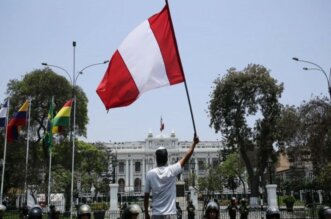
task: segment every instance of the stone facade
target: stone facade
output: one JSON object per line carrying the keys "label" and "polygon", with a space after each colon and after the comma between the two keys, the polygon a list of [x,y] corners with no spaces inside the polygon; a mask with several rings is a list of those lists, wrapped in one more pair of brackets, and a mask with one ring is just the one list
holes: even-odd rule
{"label": "stone facade", "polygon": [[[117,142],[104,144],[117,155],[117,160],[115,168],[116,175],[115,180],[119,185],[118,189],[119,193],[131,193],[134,195],[143,195],[146,174],[148,171],[156,166],[155,152],[158,147],[163,146],[168,149],[168,163],[170,164],[174,163],[183,156],[191,145],[193,141],[180,141],[176,136],[174,130],[169,136],[161,132],[160,134],[154,136],[150,131],[144,141],[124,142]],[[196,148],[194,153],[190,160],[184,167],[184,171],[179,178],[182,181],[186,181],[190,173],[194,172],[199,177],[204,176],[207,172],[208,168],[219,163],[219,151],[223,148],[218,141],[200,141]],[[113,167],[111,163],[110,168],[111,171]]]}

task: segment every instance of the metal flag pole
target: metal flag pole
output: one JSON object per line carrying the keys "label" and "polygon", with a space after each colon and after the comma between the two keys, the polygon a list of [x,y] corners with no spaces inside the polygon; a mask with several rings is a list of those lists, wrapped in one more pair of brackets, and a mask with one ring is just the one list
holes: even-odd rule
{"label": "metal flag pole", "polygon": [[49,153],[49,170],[48,185],[48,196],[47,205],[49,209],[50,203],[50,196],[51,192],[50,194],[51,188],[51,173],[52,157],[52,150],[50,150]]}
{"label": "metal flag pole", "polygon": [[[48,194],[47,205],[49,209],[50,204],[51,186],[51,174],[52,158],[52,140],[50,140],[51,144],[51,145],[48,145],[49,149],[49,161],[48,184]],[[51,123],[49,132],[52,132],[52,126],[53,128],[52,122],[53,118],[53,108],[54,96],[52,96],[51,101],[50,109],[52,109],[48,111],[51,112],[50,118],[48,118],[47,122],[47,126],[46,126],[48,129],[48,123]],[[49,134],[49,137],[52,138],[52,134]]]}
{"label": "metal flag pole", "polygon": [[7,110],[6,114],[5,131],[5,139],[4,146],[3,163],[2,169],[1,186],[0,201],[0,205],[2,203],[3,199],[3,193],[4,179],[5,169],[6,159],[7,143],[8,122],[9,114],[10,101],[10,97],[8,97],[7,102]]}
{"label": "metal flag pole", "polygon": [[168,2],[168,0],[165,0],[166,5],[168,8],[170,23],[171,28],[172,30],[175,46],[176,50],[177,50],[180,67],[183,73],[184,83],[187,96],[190,112],[193,126],[194,132],[194,136],[197,136],[196,128],[194,119],[193,112],[192,108],[189,94],[186,80],[183,67],[182,64],[178,47],[176,38],[175,33],[171,16],[170,9]]}
{"label": "metal flag pole", "polygon": [[29,148],[30,132],[30,120],[31,104],[31,97],[29,97],[28,100],[28,122],[27,133],[27,137],[26,154],[26,158],[25,175],[25,180],[24,187],[26,198],[26,204],[28,204],[28,197],[27,180],[28,165],[29,153]]}
{"label": "metal flag pole", "polygon": [[76,84],[75,81],[76,77],[75,76],[75,51],[76,43],[77,42],[73,41],[73,75],[72,79],[73,93],[74,109],[73,116],[73,120],[72,137],[72,169],[71,184],[71,188],[70,207],[70,219],[72,219],[73,209],[73,193],[74,175],[74,169],[75,151],[75,134],[76,116],[76,103],[75,84]]}

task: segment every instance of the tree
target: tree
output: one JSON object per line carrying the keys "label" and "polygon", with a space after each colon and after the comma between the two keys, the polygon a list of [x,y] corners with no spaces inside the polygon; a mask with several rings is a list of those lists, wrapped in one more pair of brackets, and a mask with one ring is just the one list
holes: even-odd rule
{"label": "tree", "polygon": [[[316,188],[320,189],[325,187],[324,180],[321,181],[325,172],[325,168],[327,168],[331,154],[331,125],[329,121],[331,120],[331,106],[328,99],[324,97],[315,97],[307,102],[303,102],[299,107],[287,106],[282,109],[281,117],[279,121],[278,130],[279,139],[283,140],[283,152],[287,154],[290,161],[294,164],[291,168],[294,173],[297,166],[303,170],[292,177],[293,185],[298,189]],[[315,177],[307,179],[307,163],[312,163],[313,171]],[[298,180],[304,180],[305,183],[297,183]],[[297,187],[302,184],[301,188]]]}
{"label": "tree", "polygon": [[226,187],[232,190],[234,195],[234,191],[239,187],[239,180],[242,185],[244,190],[244,194],[246,195],[245,181],[244,176],[245,167],[244,164],[241,159],[239,153],[235,152],[228,155],[226,160],[220,165],[221,172],[223,173],[222,176],[225,180],[227,182],[225,186]]}
{"label": "tree", "polygon": [[224,184],[222,180],[222,172],[221,174],[220,169],[217,165],[217,167],[213,167],[209,169],[207,176],[198,178],[198,187],[200,192],[206,192],[207,197],[208,196],[212,195],[216,192],[220,192],[220,194],[223,190],[223,186]]}
{"label": "tree", "polygon": [[[238,151],[245,164],[249,179],[252,197],[258,197],[259,176],[262,176],[267,164],[268,157],[272,156],[272,160],[276,160],[273,145],[276,140],[276,125],[280,113],[281,105],[278,101],[283,90],[283,85],[279,83],[269,75],[269,71],[263,66],[254,64],[250,64],[240,72],[231,67],[223,78],[217,78],[214,82],[215,87],[211,95],[211,99],[209,103],[210,126],[214,128],[216,132],[222,133],[227,146]],[[251,128],[249,125],[248,119],[255,121]]]}

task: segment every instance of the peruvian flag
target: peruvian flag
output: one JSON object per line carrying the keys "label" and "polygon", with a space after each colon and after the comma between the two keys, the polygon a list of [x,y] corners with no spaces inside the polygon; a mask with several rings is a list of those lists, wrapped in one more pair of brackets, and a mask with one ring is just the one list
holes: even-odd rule
{"label": "peruvian flag", "polygon": [[162,11],[154,15],[134,29],[125,39],[111,58],[108,68],[104,76],[97,89],[97,93],[103,102],[107,110],[111,108],[127,106],[134,102],[141,94],[152,89],[175,84],[183,82],[185,79],[174,33],[168,5],[166,4]]}

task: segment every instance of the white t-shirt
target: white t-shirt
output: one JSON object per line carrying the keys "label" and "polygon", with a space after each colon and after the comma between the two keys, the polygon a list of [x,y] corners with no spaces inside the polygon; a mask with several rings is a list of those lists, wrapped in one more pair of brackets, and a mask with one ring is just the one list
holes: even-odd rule
{"label": "white t-shirt", "polygon": [[145,193],[152,193],[152,215],[165,215],[176,214],[176,184],[177,176],[182,172],[182,168],[179,162],[175,163],[175,164],[167,166],[157,167],[149,171],[146,176],[145,189]]}

